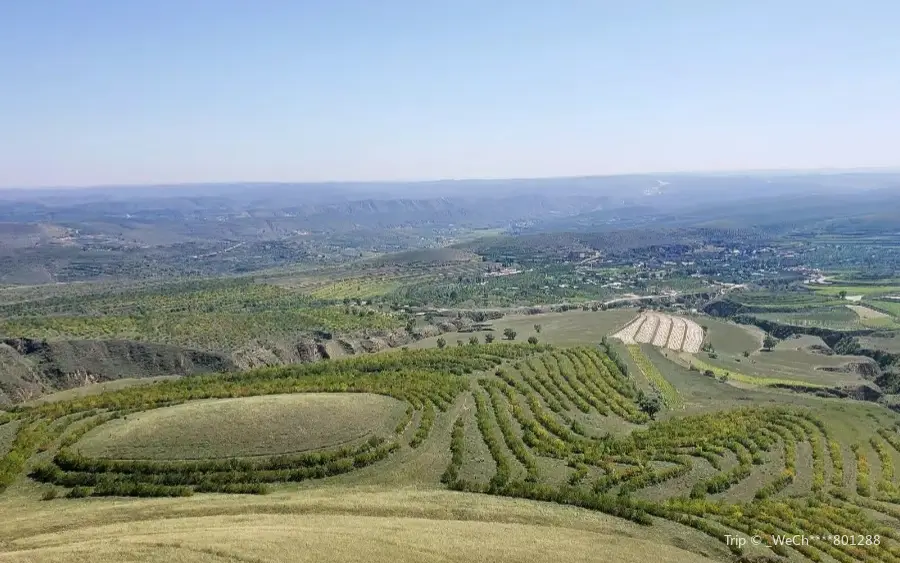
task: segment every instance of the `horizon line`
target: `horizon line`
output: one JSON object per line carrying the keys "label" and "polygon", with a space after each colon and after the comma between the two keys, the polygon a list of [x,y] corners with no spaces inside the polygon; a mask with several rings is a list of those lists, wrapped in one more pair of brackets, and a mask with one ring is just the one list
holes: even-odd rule
{"label": "horizon line", "polygon": [[282,185],[363,185],[453,183],[469,183],[503,181],[510,182],[534,180],[561,180],[626,177],[655,176],[703,175],[716,176],[751,175],[773,173],[824,174],[856,173],[860,174],[886,172],[900,173],[900,165],[885,165],[883,166],[828,167],[818,168],[771,168],[720,170],[691,170],[575,175],[476,177],[453,178],[360,180],[234,180],[145,183],[74,184],[64,185],[0,186],[0,191],[36,190],[41,191],[64,190],[98,190],[116,188],[126,189],[135,188],[158,188],[200,186]]}

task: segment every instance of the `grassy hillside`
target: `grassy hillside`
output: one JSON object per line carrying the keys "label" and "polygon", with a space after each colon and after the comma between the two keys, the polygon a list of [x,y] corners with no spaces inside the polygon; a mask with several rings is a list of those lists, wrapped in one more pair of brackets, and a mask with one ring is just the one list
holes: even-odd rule
{"label": "grassy hillside", "polygon": [[259,338],[286,338],[317,330],[345,331],[398,328],[402,323],[387,313],[373,309],[317,303],[308,296],[273,285],[255,283],[248,279],[176,283],[138,287],[89,295],[59,295],[46,299],[12,302],[0,306],[0,334],[30,338],[127,339],[172,344],[205,350],[229,352]]}
{"label": "grassy hillside", "polygon": [[598,513],[589,513],[570,507],[541,504],[511,499],[433,490],[390,490],[368,487],[332,487],[299,493],[279,492],[262,499],[224,495],[199,499],[98,499],[66,501],[66,511],[60,511],[54,503],[37,504],[34,509],[0,522],[0,533],[10,541],[0,554],[0,561],[53,563],[83,559],[103,563],[130,560],[165,562],[183,560],[206,562],[260,560],[282,563],[301,561],[343,562],[364,557],[366,561],[385,562],[508,561],[526,563],[544,562],[563,552],[569,561],[596,561],[598,551],[618,561],[638,563],[651,556],[664,563],[702,563],[714,560],[673,545],[677,542],[697,546],[697,538],[689,533],[678,539],[672,529],[657,527],[651,536],[640,526]]}
{"label": "grassy hillside", "polygon": [[[9,541],[0,546],[0,559],[54,561],[75,550],[111,559],[114,554],[87,537],[117,537],[137,554],[149,553],[148,537],[160,545],[158,558],[193,551],[228,558],[240,557],[247,537],[273,560],[288,558],[290,538],[326,545],[334,530],[345,530],[379,557],[386,553],[373,542],[403,518],[404,526],[393,534],[408,557],[429,558],[434,542],[461,547],[454,557],[475,557],[474,548],[512,560],[535,561],[547,556],[543,540],[575,559],[592,560],[599,545],[626,558],[652,552],[650,541],[674,561],[700,560],[700,555],[723,561],[734,555],[781,554],[795,559],[890,560],[900,554],[898,479],[894,468],[900,461],[900,417],[874,405],[792,394],[772,389],[744,389],[685,370],[678,372],[651,347],[639,357],[638,372],[613,348],[494,343],[425,350],[400,350],[377,355],[216,376],[197,376],[16,409],[8,416],[18,425],[10,452],[0,464],[1,503],[19,516],[0,525]],[[796,547],[773,545],[771,534],[819,534],[821,530],[878,537],[878,546],[835,545],[823,540]],[[662,412],[653,420],[645,403],[647,388],[666,389]],[[215,493],[271,494],[271,499],[238,501]],[[768,538],[762,546],[737,546],[727,536]],[[468,519],[492,521],[472,543]],[[549,501],[534,517],[536,506],[490,497]],[[131,501],[103,499],[110,496],[193,498]],[[552,526],[534,537],[533,523]],[[54,494],[74,497],[41,503]],[[335,559],[350,556],[338,548]]]}

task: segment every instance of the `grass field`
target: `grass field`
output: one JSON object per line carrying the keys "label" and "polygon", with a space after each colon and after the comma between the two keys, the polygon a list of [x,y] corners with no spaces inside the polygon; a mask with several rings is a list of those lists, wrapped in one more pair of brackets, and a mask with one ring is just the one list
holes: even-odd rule
{"label": "grass field", "polygon": [[900,353],[900,331],[893,331],[874,335],[864,336],[859,338],[861,345],[868,348],[879,349],[894,353]]}
{"label": "grass field", "polygon": [[761,348],[764,334],[761,330],[753,326],[735,324],[711,318],[704,318],[696,321],[707,328],[706,339],[718,352],[737,356],[745,351],[753,352]]}
{"label": "grass field", "polygon": [[724,378],[725,381],[733,381],[741,384],[767,386],[785,385],[792,386],[825,387],[830,385],[821,381],[808,381],[800,379],[793,379],[769,377],[764,376],[757,373],[746,373],[732,368],[710,363],[689,355],[682,353],[679,358],[687,365],[693,366],[700,372],[710,371],[718,378]]}
{"label": "grass field", "polygon": [[900,285],[867,285],[845,284],[837,284],[824,286],[814,285],[807,286],[815,292],[822,295],[831,296],[838,296],[842,291],[849,295],[862,295],[867,296],[896,293],[900,292]]}
{"label": "grass field", "polygon": [[0,522],[0,535],[10,539],[0,547],[0,561],[40,563],[83,561],[100,563],[128,561],[256,562],[285,563],[299,561],[341,562],[358,560],[392,562],[502,561],[538,563],[564,554],[568,561],[596,561],[598,552],[615,561],[640,563],[650,557],[665,563],[700,563],[714,560],[678,547],[681,543],[715,557],[725,552],[698,534],[684,533],[659,525],[651,532],[638,525],[602,514],[564,506],[454,492],[342,487],[279,493],[260,499],[224,495],[199,499],[106,500],[66,501],[66,510],[60,511],[55,503],[34,506],[28,511],[7,512],[8,504],[0,506],[10,517]]}
{"label": "grass field", "polygon": [[778,312],[754,314],[757,318],[797,326],[826,328],[834,330],[855,330],[863,327],[859,317],[856,312],[844,306],[837,306],[794,312]]}
{"label": "grass field", "polygon": [[362,441],[372,435],[393,429],[406,411],[402,402],[384,396],[360,393],[346,394],[305,394],[195,401],[181,405],[142,412],[109,422],[90,432],[79,443],[78,450],[86,456],[123,459],[193,459],[283,454],[343,445]]}
{"label": "grass field", "polygon": [[[635,316],[636,309],[628,308],[594,311],[573,310],[556,313],[544,313],[532,315],[525,314],[509,315],[491,322],[491,327],[497,339],[502,339],[504,330],[508,328],[517,331],[516,340],[523,341],[532,336],[538,337],[539,341],[555,345],[570,345],[599,343],[603,337],[621,328]],[[439,335],[418,341],[411,346],[419,348],[428,348],[436,346]],[[457,334],[442,335],[449,345],[454,345],[457,338],[467,341],[472,334]],[[473,333],[483,341],[484,333]],[[541,331],[537,332],[534,325],[541,325]]]}
{"label": "grass field", "polygon": [[702,353],[694,356],[700,361],[725,371],[744,374],[750,377],[808,383],[827,386],[854,385],[864,383],[863,377],[849,367],[846,371],[834,371],[834,369],[842,370],[850,363],[871,363],[870,359],[858,356],[825,355],[815,353],[804,347],[791,347],[792,341],[785,341],[777,348],[771,351],[758,351],[745,358],[741,355],[729,355],[718,353],[716,359]]}
{"label": "grass field", "polygon": [[847,307],[857,314],[860,320],[864,323],[869,320],[888,318],[891,316],[887,314],[861,305],[847,305]]}
{"label": "grass field", "polygon": [[[626,561],[649,557],[675,561],[734,561],[735,556],[780,555],[792,560],[893,561],[900,557],[900,502],[896,467],[900,460],[900,416],[874,404],[823,398],[756,386],[737,387],[679,366],[651,345],[633,362],[622,345],[599,346],[590,339],[582,347],[497,343],[423,350],[405,350],[245,373],[183,378],[13,410],[18,426],[9,454],[0,462],[0,510],[10,516],[0,521],[0,561],[119,561],[123,552],[138,560],[290,561],[325,549],[333,560],[458,560],[542,561],[552,557],[592,561],[600,554]],[[862,548],[819,541],[792,547],[770,544],[771,534],[818,534],[824,531],[848,535],[879,535],[879,543]],[[669,398],[654,422],[642,409],[639,393],[651,383]],[[342,445],[353,423],[370,429],[372,419],[382,421],[367,441]],[[341,402],[339,412],[328,414],[308,404],[325,396]],[[738,547],[725,538],[756,535],[767,539],[761,546]],[[244,457],[191,461],[198,451],[210,457],[240,452]],[[324,448],[311,453],[276,453],[308,448],[311,443]],[[369,413],[358,401],[382,401]],[[148,460],[154,451],[177,460]],[[139,446],[141,460],[126,459]],[[41,502],[54,493],[70,497]],[[121,499],[144,496],[179,497],[154,499]],[[758,356],[797,352],[789,348]],[[621,328],[610,320],[608,332]]]}
{"label": "grass field", "polygon": [[865,302],[871,306],[876,307],[891,317],[896,321],[900,321],[900,301],[895,299],[891,300],[885,299],[870,299]]}

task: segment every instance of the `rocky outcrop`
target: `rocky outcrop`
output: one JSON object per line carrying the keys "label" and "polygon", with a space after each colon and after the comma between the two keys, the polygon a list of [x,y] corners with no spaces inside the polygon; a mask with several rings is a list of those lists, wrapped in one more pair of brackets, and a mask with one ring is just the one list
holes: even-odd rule
{"label": "rocky outcrop", "polygon": [[123,340],[66,340],[52,341],[23,338],[7,338],[0,340],[0,403],[7,404],[30,399],[47,393],[94,383],[124,378],[154,377],[164,375],[189,375],[201,373],[235,371],[237,365],[224,355],[166,345]]}

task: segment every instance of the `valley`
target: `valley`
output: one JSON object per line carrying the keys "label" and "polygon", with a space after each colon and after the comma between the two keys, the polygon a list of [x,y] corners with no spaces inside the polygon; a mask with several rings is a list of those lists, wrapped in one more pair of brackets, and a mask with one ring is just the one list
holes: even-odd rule
{"label": "valley", "polygon": [[[653,557],[672,562],[900,561],[900,359],[898,334],[896,237],[879,223],[858,222],[853,234],[821,217],[776,226],[683,224],[664,201],[649,227],[633,209],[612,207],[613,224],[577,210],[571,197],[553,204],[567,210],[552,219],[522,205],[494,218],[468,210],[484,204],[477,196],[446,202],[328,205],[272,221],[298,230],[277,243],[263,232],[225,238],[197,227],[208,242],[162,240],[184,235],[165,220],[146,220],[140,235],[162,237],[108,256],[105,266],[62,276],[58,229],[22,227],[3,247],[7,262],[26,272],[40,262],[54,283],[33,283],[6,269],[0,303],[0,509],[11,516],[0,523],[0,561],[255,561],[346,560],[348,540],[376,561],[546,560],[564,551],[569,560],[594,561],[599,549],[624,562]],[[110,238],[78,239],[87,266]],[[129,262],[167,253],[148,276]],[[225,214],[216,228],[237,229],[253,218]],[[282,251],[288,239],[304,240],[305,257]],[[778,537],[818,536],[804,545],[783,545]]]}

